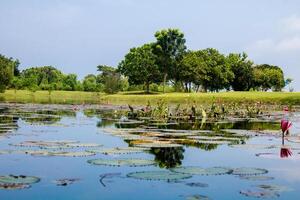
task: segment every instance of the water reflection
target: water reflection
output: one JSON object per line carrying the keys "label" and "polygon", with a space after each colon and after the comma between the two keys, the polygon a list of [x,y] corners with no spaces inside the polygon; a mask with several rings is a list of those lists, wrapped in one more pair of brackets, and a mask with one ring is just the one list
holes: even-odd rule
{"label": "water reflection", "polygon": [[155,160],[160,168],[172,168],[180,166],[184,157],[184,149],[181,147],[177,148],[151,148],[150,153],[154,155],[155,155]]}

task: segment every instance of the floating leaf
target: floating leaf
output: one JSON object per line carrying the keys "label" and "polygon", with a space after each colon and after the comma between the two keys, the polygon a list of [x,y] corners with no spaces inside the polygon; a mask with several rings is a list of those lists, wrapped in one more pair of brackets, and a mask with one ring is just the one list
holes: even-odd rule
{"label": "floating leaf", "polygon": [[129,154],[138,153],[142,153],[146,150],[150,150],[146,148],[130,147],[118,147],[116,148],[111,148],[101,149],[97,149],[88,150],[86,151],[94,153],[109,154]]}
{"label": "floating leaf", "polygon": [[93,143],[69,143],[71,144],[66,144],[67,147],[99,147],[104,145]]}
{"label": "floating leaf", "polygon": [[273,198],[281,196],[278,193],[274,192],[272,192],[264,190],[241,190],[240,193],[241,194],[248,197],[263,198]]}
{"label": "floating leaf", "polygon": [[135,172],[127,174],[127,177],[138,179],[151,180],[158,180],[169,181],[173,181],[182,179],[191,178],[191,175],[179,173],[175,173],[170,171],[144,171],[142,172]]}
{"label": "floating leaf", "polygon": [[154,165],[156,161],[144,159],[91,159],[93,160],[88,160],[87,162],[94,165],[98,165],[113,166],[128,166],[132,167],[143,166]]}
{"label": "floating leaf", "polygon": [[275,179],[273,178],[275,177],[265,176],[240,176],[240,179],[252,181],[267,181]]}
{"label": "floating leaf", "polygon": [[232,145],[228,145],[231,147],[239,148],[250,149],[270,149],[277,148],[277,146],[276,145],[264,144],[236,144]]}
{"label": "floating leaf", "polygon": [[0,183],[3,184],[31,184],[36,183],[40,181],[40,178],[32,176],[18,175],[9,175],[5,176],[0,176]]}
{"label": "floating leaf", "polygon": [[96,153],[88,152],[49,152],[49,155],[52,156],[56,156],[71,157],[81,157],[94,156],[95,154]]}
{"label": "floating leaf", "polygon": [[292,191],[292,189],[285,186],[279,185],[271,185],[263,184],[255,186],[261,189],[268,190],[268,191],[282,193],[280,192]]}
{"label": "floating leaf", "polygon": [[215,167],[207,168],[195,167],[191,166],[193,167],[180,167],[171,169],[172,172],[187,174],[196,175],[219,175],[228,174],[232,172],[232,169],[223,167]]}
{"label": "floating leaf", "polygon": [[12,183],[8,184],[4,183],[0,183],[0,189],[11,190],[23,189],[27,189],[31,187],[29,184],[14,184],[16,183],[10,184]]}
{"label": "floating leaf", "polygon": [[187,195],[186,200],[210,200],[212,199],[208,197],[203,195],[194,195],[190,196],[188,196]]}
{"label": "floating leaf", "polygon": [[210,186],[209,185],[205,183],[196,182],[192,182],[190,183],[186,183],[187,186],[194,187],[201,187],[202,188]]}
{"label": "floating leaf", "polygon": [[65,178],[63,179],[59,179],[54,181],[54,183],[58,186],[66,186],[74,183],[75,182],[79,181],[81,179],[75,178]]}
{"label": "floating leaf", "polygon": [[253,168],[245,167],[241,167],[243,168],[239,168],[233,169],[232,174],[235,175],[245,176],[252,175],[259,175],[268,173],[268,170],[259,168]]}
{"label": "floating leaf", "polygon": [[148,140],[135,140],[137,141],[132,141],[131,144],[137,147],[148,148],[165,148],[178,147],[182,147],[182,145],[174,143],[168,142],[170,141],[164,141]]}

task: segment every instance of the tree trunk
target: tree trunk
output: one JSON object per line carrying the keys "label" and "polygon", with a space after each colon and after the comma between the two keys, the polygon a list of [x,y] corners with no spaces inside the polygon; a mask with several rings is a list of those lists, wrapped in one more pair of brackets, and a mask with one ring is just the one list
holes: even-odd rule
{"label": "tree trunk", "polygon": [[146,83],[146,93],[149,94],[150,92],[150,84],[148,80]]}
{"label": "tree trunk", "polygon": [[165,93],[165,87],[167,76],[169,74],[165,73],[164,75],[163,84],[163,93]]}

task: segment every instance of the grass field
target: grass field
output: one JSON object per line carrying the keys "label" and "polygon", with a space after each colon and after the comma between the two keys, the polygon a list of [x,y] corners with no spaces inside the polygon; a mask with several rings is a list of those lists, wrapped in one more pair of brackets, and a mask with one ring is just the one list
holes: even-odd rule
{"label": "grass field", "polygon": [[231,92],[209,93],[169,93],[163,94],[159,93],[153,94],[145,94],[137,92],[118,93],[118,94],[109,95],[102,93],[71,91],[54,91],[49,95],[49,91],[42,91],[32,92],[24,90],[7,90],[6,92],[0,95],[0,101],[5,102],[32,103],[46,103],[69,104],[80,104],[84,103],[97,104],[116,104],[121,105],[125,104],[140,105],[145,105],[149,101],[154,103],[162,99],[171,104],[175,104],[179,103],[184,104],[196,102],[196,104],[207,104],[216,101],[226,103],[236,102],[237,103],[250,103],[261,102],[265,104],[277,104],[296,105],[300,105],[300,92]]}

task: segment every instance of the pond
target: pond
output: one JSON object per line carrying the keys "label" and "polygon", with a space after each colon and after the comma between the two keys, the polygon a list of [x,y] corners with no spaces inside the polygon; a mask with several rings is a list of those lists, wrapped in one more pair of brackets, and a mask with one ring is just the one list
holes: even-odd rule
{"label": "pond", "polygon": [[282,149],[282,141],[280,123],[283,113],[275,112],[259,115],[253,118],[228,117],[216,120],[191,119],[157,120],[147,117],[140,117],[136,119],[128,119],[127,108],[112,106],[82,106],[15,104],[0,104],[0,198],[10,200],[33,199],[49,200],[82,199],[88,200],[97,199],[111,200],[116,199],[141,199],[145,200],[162,199],[178,200],[217,199],[298,199],[300,190],[300,139],[299,135],[300,131],[299,111],[291,112],[288,117],[293,124],[289,135],[284,140],[286,149]]}

